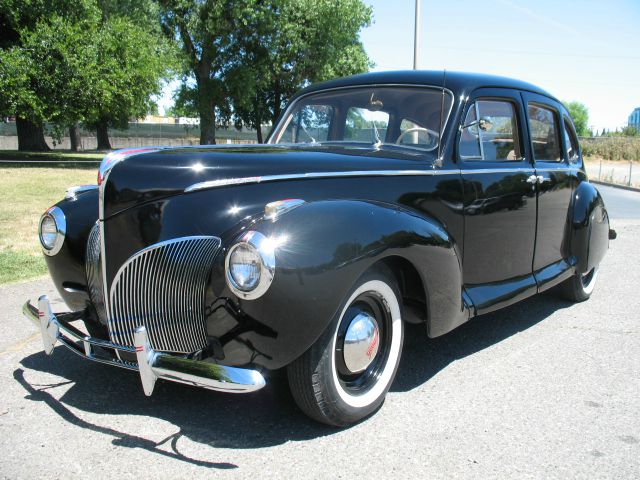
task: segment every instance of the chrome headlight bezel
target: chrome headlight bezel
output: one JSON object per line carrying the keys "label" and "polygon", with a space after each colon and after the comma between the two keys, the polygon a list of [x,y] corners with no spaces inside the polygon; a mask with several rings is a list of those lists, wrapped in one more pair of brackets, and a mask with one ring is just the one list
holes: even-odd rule
{"label": "chrome headlight bezel", "polygon": [[[44,254],[51,256],[55,255],[59,252],[63,245],[67,230],[66,219],[63,210],[56,206],[53,206],[46,211],[42,216],[39,222],[38,231],[39,240]],[[54,222],[55,228],[55,237],[53,243],[49,244],[44,241],[43,236],[42,227],[43,223],[46,219],[50,219]]]}
{"label": "chrome headlight bezel", "polygon": [[[234,294],[240,298],[248,300],[256,299],[263,295],[268,289],[273,281],[275,273],[275,244],[261,233],[256,231],[248,231],[227,252],[225,260],[225,274],[226,282],[229,288]],[[255,286],[249,290],[241,288],[236,281],[231,273],[230,262],[233,252],[240,247],[247,247],[255,251],[259,259],[260,271],[260,276]]]}

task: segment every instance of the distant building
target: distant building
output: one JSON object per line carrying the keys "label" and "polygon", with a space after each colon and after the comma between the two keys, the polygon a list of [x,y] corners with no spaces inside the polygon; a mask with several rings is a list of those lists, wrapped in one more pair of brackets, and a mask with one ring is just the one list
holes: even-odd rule
{"label": "distant building", "polygon": [[640,107],[638,107],[634,109],[634,110],[631,114],[628,119],[628,125],[631,126],[635,127],[636,129],[640,131]]}

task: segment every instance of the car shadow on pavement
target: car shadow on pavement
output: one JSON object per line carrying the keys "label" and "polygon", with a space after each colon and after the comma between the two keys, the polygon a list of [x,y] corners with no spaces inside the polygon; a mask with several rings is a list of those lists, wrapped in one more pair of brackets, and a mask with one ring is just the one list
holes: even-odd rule
{"label": "car shadow on pavement", "polygon": [[[179,451],[178,441],[183,435],[192,441],[220,448],[248,449],[259,448],[335,434],[339,430],[320,425],[310,420],[297,409],[289,391],[283,371],[275,372],[267,381],[267,386],[258,392],[243,395],[223,394],[168,382],[158,382],[152,398],[144,396],[137,373],[79,360],[72,352],[58,346],[50,357],[41,352],[28,356],[21,361],[22,367],[14,370],[14,378],[27,392],[27,399],[44,403],[63,419],[73,425],[114,437],[113,445],[143,449],[197,465],[223,469],[236,468],[235,464],[210,462],[190,458]],[[423,325],[408,325],[403,356],[392,391],[408,391],[423,384],[453,361],[482,350],[536,324],[558,310],[572,305],[549,296],[537,296],[504,310],[476,318],[443,337],[429,340]],[[140,436],[119,431],[109,426],[100,426],[78,416],[69,407],[91,413],[110,415],[134,415],[164,420],[178,427],[177,432],[158,442]],[[29,382],[29,370],[44,372],[66,379],[57,384],[43,385]],[[67,389],[62,395],[52,393],[59,387]]]}
{"label": "car shadow on pavement", "polygon": [[425,325],[407,325],[401,362],[391,391],[401,392],[411,390],[423,384],[454,361],[475,353],[500,342],[513,335],[530,328],[560,309],[571,307],[572,303],[558,298],[550,294],[537,295],[511,306],[498,311],[476,317],[446,335],[432,339],[428,338]]}

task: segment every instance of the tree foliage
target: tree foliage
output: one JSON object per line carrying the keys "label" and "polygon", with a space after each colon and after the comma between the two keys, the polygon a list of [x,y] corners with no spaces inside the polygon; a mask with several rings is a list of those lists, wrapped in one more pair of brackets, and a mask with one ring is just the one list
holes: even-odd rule
{"label": "tree foliage", "polygon": [[371,65],[358,37],[359,31],[371,22],[371,9],[358,0],[273,0],[269,2],[258,0],[228,0],[219,2],[190,0],[160,0],[164,28],[170,37],[178,39],[186,59],[186,70],[177,100],[178,109],[184,111],[190,108],[199,113],[201,121],[201,143],[215,143],[215,124],[234,123],[238,126],[246,125],[257,129],[260,141],[260,126],[267,122],[274,122],[280,114],[283,105],[293,93],[309,83],[364,71]]}
{"label": "tree foliage", "polygon": [[12,28],[4,34],[0,58],[0,110],[37,124],[52,122],[60,130],[82,121],[95,127],[103,127],[105,134],[107,126],[126,127],[130,118],[144,115],[151,107],[150,95],[160,93],[161,81],[171,63],[168,42],[149,26],[140,25],[118,11],[118,4],[123,12],[130,1],[102,0],[103,8],[94,0],[54,1],[50,2],[31,0],[16,2],[5,0],[0,18]]}
{"label": "tree foliage", "polygon": [[588,109],[583,103],[575,101],[565,102],[563,103],[569,112],[574,123],[576,129],[576,133],[581,137],[585,137],[590,136],[590,131],[588,126],[589,116]]}
{"label": "tree foliage", "polygon": [[367,71],[371,64],[359,39],[359,31],[371,23],[371,8],[366,6],[359,0],[283,0],[269,5],[264,16],[265,21],[254,39],[246,44],[245,50],[249,58],[232,69],[229,76],[232,84],[237,86],[233,89],[235,111],[242,123],[257,129],[260,142],[260,126],[268,122],[273,125],[280,115],[283,106],[295,92],[311,83]]}

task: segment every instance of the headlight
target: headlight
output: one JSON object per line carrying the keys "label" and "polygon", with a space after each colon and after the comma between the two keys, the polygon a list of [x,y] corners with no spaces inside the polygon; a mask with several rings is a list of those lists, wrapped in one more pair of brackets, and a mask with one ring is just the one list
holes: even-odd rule
{"label": "headlight", "polygon": [[39,238],[45,254],[51,256],[57,254],[63,245],[66,232],[66,219],[62,210],[58,207],[54,206],[46,211],[41,218],[39,225]]}
{"label": "headlight", "polygon": [[275,244],[261,233],[249,230],[228,252],[225,262],[225,268],[227,284],[234,294],[243,299],[255,299],[263,295],[272,283],[275,271]]}

